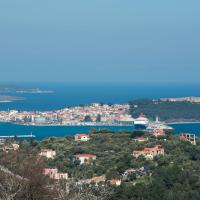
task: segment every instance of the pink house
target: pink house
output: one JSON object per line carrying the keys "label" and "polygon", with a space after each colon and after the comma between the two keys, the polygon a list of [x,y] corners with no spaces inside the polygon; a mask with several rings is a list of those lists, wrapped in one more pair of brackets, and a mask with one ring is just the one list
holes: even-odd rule
{"label": "pink house", "polygon": [[58,180],[63,179],[68,179],[68,173],[58,173],[58,169],[56,168],[45,168],[43,171],[43,175],[48,176],[52,179]]}

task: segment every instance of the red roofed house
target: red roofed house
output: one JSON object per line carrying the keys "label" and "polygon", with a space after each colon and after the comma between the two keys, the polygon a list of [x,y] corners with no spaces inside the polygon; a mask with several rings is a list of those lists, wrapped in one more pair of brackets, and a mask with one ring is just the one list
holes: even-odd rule
{"label": "red roofed house", "polygon": [[76,134],[75,137],[75,141],[86,141],[90,140],[90,136],[87,134]]}
{"label": "red roofed house", "polygon": [[164,148],[163,148],[159,145],[157,146],[156,146],[152,148],[144,148],[144,150],[135,150],[132,152],[133,156],[137,158],[138,157],[141,155],[142,155],[147,159],[153,159],[154,156],[163,155],[164,155]]}
{"label": "red roofed house", "polygon": [[77,154],[73,156],[77,159],[75,160],[79,160],[80,162],[80,164],[89,163],[94,160],[96,160],[96,155],[92,154]]}
{"label": "red roofed house", "polygon": [[165,135],[165,131],[162,129],[156,129],[153,131],[153,135],[157,137],[158,136],[164,136]]}

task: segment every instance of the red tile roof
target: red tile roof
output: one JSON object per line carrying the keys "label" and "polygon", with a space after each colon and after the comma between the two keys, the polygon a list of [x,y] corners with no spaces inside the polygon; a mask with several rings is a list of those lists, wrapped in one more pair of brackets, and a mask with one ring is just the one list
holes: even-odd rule
{"label": "red tile roof", "polygon": [[80,137],[85,136],[90,136],[87,134],[76,134],[76,136],[82,136]]}
{"label": "red tile roof", "polygon": [[92,154],[77,154],[73,156],[78,157],[86,157],[91,158],[92,157],[96,157],[96,155]]}

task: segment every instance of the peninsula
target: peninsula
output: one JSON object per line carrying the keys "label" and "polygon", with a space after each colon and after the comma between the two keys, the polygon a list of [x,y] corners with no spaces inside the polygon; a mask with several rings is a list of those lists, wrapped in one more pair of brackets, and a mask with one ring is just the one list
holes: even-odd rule
{"label": "peninsula", "polygon": [[151,99],[143,99],[133,100],[129,102],[130,108],[130,113],[132,116],[136,116],[140,114],[141,112],[146,114],[145,115],[151,120],[155,120],[157,116],[162,121],[166,123],[183,122],[199,122],[200,120],[200,98],[198,97],[185,97],[181,98],[173,98]]}
{"label": "peninsula", "polygon": [[25,100],[25,98],[23,97],[9,96],[0,95],[0,103],[6,103],[10,102],[17,101]]}
{"label": "peninsula", "polygon": [[[152,99],[145,99],[133,100],[128,103],[130,104],[113,104],[95,103],[84,105],[69,107],[58,110],[44,111],[22,111],[18,110],[0,111],[0,122],[7,122],[25,125],[50,126],[107,126],[134,125],[134,122],[142,112],[145,116],[152,123],[158,119],[163,123],[167,124],[174,123],[183,123],[187,122],[194,123],[200,121],[200,103],[192,98],[180,98],[185,101],[179,99],[175,102],[174,98],[170,98],[174,100],[159,99],[158,100]],[[24,100],[23,98],[17,97],[4,97],[0,100],[4,101],[19,100]],[[140,124],[143,123],[144,117],[138,119]],[[148,121],[146,124],[148,125]]]}
{"label": "peninsula", "polygon": [[54,93],[54,91],[53,90],[49,90],[37,88],[33,88],[27,87],[26,88],[13,85],[0,85],[0,93],[18,93],[27,94],[25,93],[30,94],[41,94]]}

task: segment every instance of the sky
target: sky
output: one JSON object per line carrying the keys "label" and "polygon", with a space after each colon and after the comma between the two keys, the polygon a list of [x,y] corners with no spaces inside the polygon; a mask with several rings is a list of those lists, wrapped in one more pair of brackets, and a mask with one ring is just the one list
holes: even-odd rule
{"label": "sky", "polygon": [[74,0],[70,1],[66,0],[0,0],[0,81],[13,82],[95,82],[154,83],[200,83],[200,11],[200,0],[169,0],[165,1],[157,0]]}

